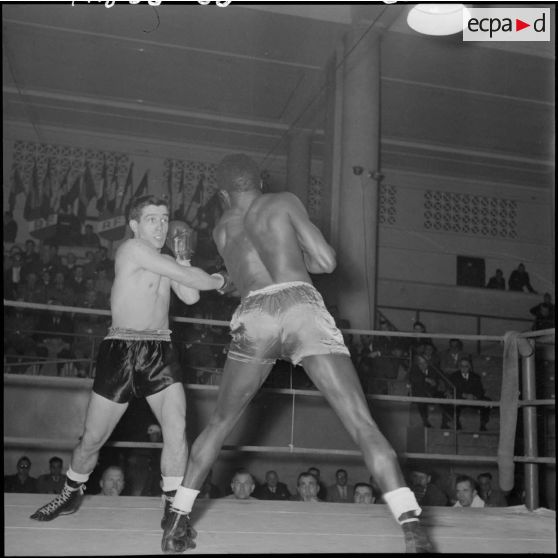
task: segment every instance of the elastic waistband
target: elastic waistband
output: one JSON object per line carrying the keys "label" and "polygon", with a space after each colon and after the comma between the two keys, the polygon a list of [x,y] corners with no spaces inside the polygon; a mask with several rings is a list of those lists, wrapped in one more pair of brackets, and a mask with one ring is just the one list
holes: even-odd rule
{"label": "elastic waistband", "polygon": [[245,298],[258,295],[272,293],[284,290],[289,288],[301,286],[306,286],[314,288],[312,284],[304,281],[290,281],[292,282],[287,282],[275,284],[270,285],[253,291],[249,291]]}
{"label": "elastic waistband", "polygon": [[135,330],[126,328],[114,327],[109,327],[107,335],[104,339],[111,339],[131,341],[171,341],[170,335],[172,330],[166,329],[142,330]]}

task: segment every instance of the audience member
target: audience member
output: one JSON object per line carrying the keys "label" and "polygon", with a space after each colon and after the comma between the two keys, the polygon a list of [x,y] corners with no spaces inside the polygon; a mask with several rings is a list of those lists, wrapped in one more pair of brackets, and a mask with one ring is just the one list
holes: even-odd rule
{"label": "audience member", "polygon": [[535,330],[540,330],[552,328],[555,326],[555,306],[552,302],[552,298],[550,293],[545,293],[543,297],[543,301],[530,309],[530,312],[535,318],[532,329]]}
{"label": "audience member", "polygon": [[95,277],[97,266],[97,261],[95,257],[95,252],[91,250],[87,250],[85,253],[84,263],[83,264],[84,270],[84,274],[86,278]]}
{"label": "audience member", "polygon": [[[25,356],[36,356],[36,343],[33,337],[33,332],[36,328],[37,320],[35,314],[17,307],[11,308],[7,306],[5,310],[4,333],[4,352],[7,364],[14,363],[22,363]],[[5,370],[14,373],[26,373],[23,365]]]}
{"label": "audience member", "polygon": [[448,499],[445,493],[437,486],[432,481],[432,474],[423,467],[416,467],[410,470],[410,481],[409,485],[411,489],[415,494],[417,500],[421,506],[448,506]]}
{"label": "audience member", "polygon": [[13,216],[12,211],[4,211],[3,232],[3,236],[4,242],[8,242],[12,243],[16,241],[17,234],[18,230],[18,226]]}
{"label": "audience member", "polygon": [[456,372],[459,368],[459,362],[461,358],[467,357],[467,354],[463,350],[463,344],[461,340],[456,338],[449,339],[449,348],[440,353],[440,367],[444,373],[451,373]]}
{"label": "audience member", "polygon": [[25,276],[25,282],[20,286],[18,298],[22,298],[25,302],[40,303],[45,304],[47,300],[45,290],[36,272],[34,271],[29,271]]}
{"label": "audience member", "polygon": [[214,499],[221,498],[222,496],[221,492],[217,485],[213,484],[212,479],[213,472],[211,468],[206,477],[198,495],[198,499]]}
{"label": "audience member", "polygon": [[39,266],[40,260],[39,255],[36,250],[36,244],[32,239],[28,239],[25,243],[25,250],[23,256],[23,274],[25,275],[27,272],[32,270],[39,274],[40,270]]}
{"label": "audience member", "polygon": [[[161,453],[161,448],[147,448],[135,447],[127,454],[125,475],[127,480],[126,485],[126,493],[132,496],[160,496],[162,492],[160,487],[161,475],[160,465]],[[149,425],[145,432],[145,438],[143,441],[154,443],[158,443],[162,442],[162,431],[159,425],[154,423]]]}
{"label": "audience member", "polygon": [[78,265],[77,261],[77,257],[74,252],[68,251],[62,261],[63,263],[63,270],[68,281],[72,278],[74,268]]}
{"label": "audience member", "polygon": [[505,284],[505,280],[502,269],[496,269],[495,275],[490,278],[486,286],[486,288],[492,289],[505,290],[506,285]]}
{"label": "audience member", "polygon": [[50,472],[47,474],[40,475],[37,480],[37,491],[40,493],[59,494],[63,488],[66,478],[65,474],[62,473],[63,461],[60,457],[55,456],[50,458],[49,465]]}
{"label": "audience member", "polygon": [[335,474],[336,479],[336,483],[327,488],[327,502],[348,503],[353,502],[353,496],[354,486],[349,484],[348,483],[348,475],[346,470],[342,469],[338,469]]}
{"label": "audience member", "polygon": [[108,249],[104,246],[100,246],[96,252],[97,260],[97,264],[96,268],[97,274],[103,268],[106,272],[107,276],[111,282],[114,278],[114,260],[110,259],[108,253]]}
{"label": "audience member", "polygon": [[69,286],[71,287],[75,294],[76,300],[76,305],[79,305],[82,300],[83,302],[83,297],[86,288],[85,283],[85,275],[83,265],[77,264],[72,268],[68,282]]}
{"label": "audience member", "polygon": [[469,507],[478,508],[485,507],[485,503],[479,496],[475,487],[475,482],[471,477],[464,475],[458,475],[456,478],[455,486],[457,502],[455,503],[453,507]]}
{"label": "audience member", "polygon": [[95,233],[91,224],[86,224],[84,228],[84,233],[81,238],[81,245],[88,247],[100,247],[101,243],[99,236]]}
{"label": "audience member", "polygon": [[[409,380],[411,387],[411,395],[415,397],[420,397],[443,398],[445,395],[440,386],[446,387],[434,368],[428,364],[427,360],[421,355],[415,355],[409,373]],[[433,427],[429,420],[429,403],[417,403],[416,405],[422,420],[424,426],[428,428]],[[451,411],[448,405],[441,405],[442,419],[441,428],[449,428],[449,423],[451,419]]]}
{"label": "audience member", "polygon": [[366,483],[360,482],[354,485],[353,502],[357,504],[372,504],[375,502],[375,498],[372,485]]}
{"label": "audience member", "polygon": [[277,471],[271,470],[266,472],[265,479],[265,484],[258,487],[255,491],[254,496],[259,499],[266,500],[290,500],[291,495],[285,483],[279,481]]}
{"label": "audience member", "polygon": [[[415,338],[411,338],[407,352],[408,352],[412,359],[415,354],[422,355],[424,348],[426,344],[430,344],[435,345],[430,337],[417,337]],[[423,334],[427,332],[426,327],[423,322],[419,321],[415,321],[413,325],[413,332]]]}
{"label": "audience member", "polygon": [[[457,399],[463,399],[485,401],[489,401],[491,398],[486,397],[480,376],[473,371],[472,362],[467,358],[461,358],[459,362],[459,370],[451,375],[450,379],[455,389]],[[470,407],[479,411],[480,417],[480,424],[479,429],[486,432],[486,425],[489,421],[490,413],[490,407]],[[462,429],[460,417],[463,405],[458,405],[456,408],[456,429]]]}
{"label": "audience member", "polygon": [[310,467],[308,470],[309,473],[315,476],[318,484],[318,493],[317,495],[320,500],[327,501],[327,488],[321,480],[321,473],[319,469],[315,467]]}
{"label": "audience member", "polygon": [[119,496],[123,491],[125,484],[125,478],[123,469],[119,466],[112,465],[105,469],[99,482],[101,489],[100,495],[111,496]]}
{"label": "audience member", "polygon": [[102,300],[109,301],[113,282],[110,277],[106,267],[100,265],[97,269],[96,278],[95,277],[94,287],[97,292],[101,294]]}
{"label": "audience member", "polygon": [[317,477],[308,471],[299,474],[297,481],[297,495],[291,499],[295,501],[312,502],[324,502],[318,496],[319,487]]}
{"label": "audience member", "polygon": [[74,306],[76,303],[76,298],[75,293],[71,286],[67,283],[66,277],[63,271],[59,270],[55,272],[52,283],[46,289],[46,294],[47,300],[54,299],[60,301],[60,304],[64,306]]}
{"label": "audience member", "polygon": [[15,300],[21,287],[23,284],[23,259],[21,251],[17,250],[10,255],[8,267],[4,273],[4,284],[3,288],[4,298],[11,300]]}
{"label": "audience member", "polygon": [[525,268],[524,264],[520,263],[516,269],[512,271],[508,280],[508,287],[510,291],[519,291],[524,292],[525,287],[530,293],[537,294],[537,293],[531,285],[529,275]]}
{"label": "audience member", "polygon": [[478,475],[477,479],[479,490],[479,495],[483,500],[486,507],[505,507],[508,505],[504,493],[498,488],[492,486],[492,476],[490,472],[486,472]]}
{"label": "audience member", "polygon": [[31,462],[27,456],[22,456],[17,463],[17,473],[13,475],[4,476],[4,492],[27,493],[37,493],[37,479],[30,476]]}
{"label": "audience member", "polygon": [[246,470],[242,469],[237,471],[233,477],[231,483],[232,494],[223,497],[227,499],[246,500],[256,500],[252,495],[255,488],[255,481],[252,475]]}

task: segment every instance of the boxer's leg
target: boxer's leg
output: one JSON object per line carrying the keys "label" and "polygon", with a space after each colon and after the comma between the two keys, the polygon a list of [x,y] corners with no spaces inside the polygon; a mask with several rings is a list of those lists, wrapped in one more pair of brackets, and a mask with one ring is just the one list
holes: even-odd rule
{"label": "boxer's leg", "polygon": [[172,505],[171,513],[163,534],[162,549],[168,552],[182,552],[195,546],[193,539],[196,534],[190,524],[188,515],[201,486],[218,455],[225,440],[236,424],[246,408],[268,376],[273,364],[263,364],[259,362],[242,362],[228,358],[225,365],[219,389],[216,407],[207,425],[192,445],[184,479]]}
{"label": "boxer's leg", "polygon": [[174,383],[160,392],[145,397],[161,427],[163,439],[163,447],[161,455],[161,470],[163,485],[162,485],[164,505],[164,511],[161,523],[161,528],[165,528],[173,499],[177,489],[180,485],[183,477],[187,459],[186,430],[185,418],[186,412],[186,402],[183,383]]}
{"label": "boxer's leg", "polygon": [[306,357],[301,362],[311,380],[328,401],[355,442],[361,450],[366,464],[370,472],[377,481],[387,504],[394,517],[403,527],[407,552],[432,552],[433,547],[418,521],[418,515],[421,510],[412,491],[407,487],[394,449],[381,432],[372,417],[355,369],[349,357],[345,355],[326,354]]}
{"label": "boxer's leg", "polygon": [[60,495],[44,506],[40,508],[30,517],[40,521],[50,521],[58,516],[73,513],[78,509],[83,493],[83,486],[97,463],[99,452],[107,440],[125,411],[129,403],[116,403],[92,391],[90,398],[86,415],[84,431],[79,443],[73,451],[70,468],[67,474],[67,481]]}

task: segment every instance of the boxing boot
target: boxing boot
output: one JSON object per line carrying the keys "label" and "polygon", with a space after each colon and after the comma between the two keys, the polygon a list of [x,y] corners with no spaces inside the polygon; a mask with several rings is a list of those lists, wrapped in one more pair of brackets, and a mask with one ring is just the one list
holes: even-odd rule
{"label": "boxing boot", "polygon": [[40,521],[50,521],[61,515],[71,514],[77,511],[82,501],[85,488],[82,483],[77,483],[71,480],[67,480],[60,494],[53,500],[36,511],[30,518]]}
{"label": "boxing boot", "polygon": [[402,528],[404,533],[406,553],[431,553],[435,552],[434,548],[427,535],[425,530],[417,519],[406,523],[402,524]]}
{"label": "boxing boot", "polygon": [[161,528],[164,530],[170,515],[170,511],[172,503],[176,494],[176,490],[170,491],[163,492],[162,498],[164,503],[164,507],[163,516],[161,520]]}
{"label": "boxing boot", "polygon": [[193,528],[190,523],[189,515],[181,512],[171,507],[169,511],[162,539],[161,546],[164,553],[181,553],[185,551],[196,547],[194,540],[197,536],[197,532]]}

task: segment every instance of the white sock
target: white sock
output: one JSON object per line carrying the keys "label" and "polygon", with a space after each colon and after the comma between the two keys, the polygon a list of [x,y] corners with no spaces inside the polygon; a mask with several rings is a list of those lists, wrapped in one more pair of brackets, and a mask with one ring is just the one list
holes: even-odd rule
{"label": "white sock", "polygon": [[416,517],[400,520],[401,515],[408,512],[414,512],[415,516],[419,516],[422,511],[417,501],[414,493],[407,487],[402,487],[383,494],[383,497],[391,512],[397,521],[401,524],[411,521],[417,521]]}
{"label": "white sock", "polygon": [[87,482],[90,476],[90,472],[89,474],[81,474],[76,472],[72,470],[71,465],[68,469],[67,474],[66,473],[67,478],[75,482],[83,483]]}
{"label": "white sock", "polygon": [[178,488],[171,507],[185,513],[189,513],[192,509],[195,500],[199,493],[199,491],[197,490],[186,488],[180,485]]}
{"label": "white sock", "polygon": [[163,476],[162,474],[162,488],[163,492],[167,492],[174,491],[180,486],[183,479],[183,477],[179,477]]}

